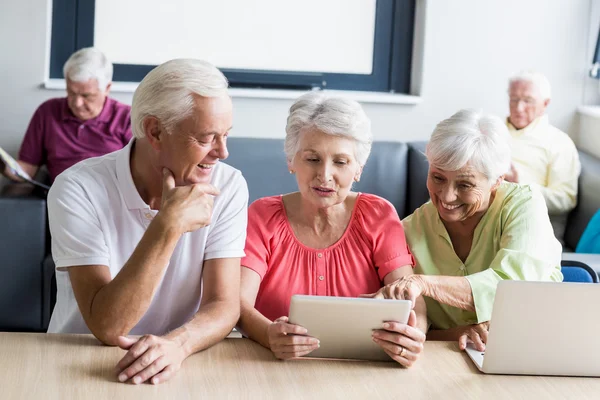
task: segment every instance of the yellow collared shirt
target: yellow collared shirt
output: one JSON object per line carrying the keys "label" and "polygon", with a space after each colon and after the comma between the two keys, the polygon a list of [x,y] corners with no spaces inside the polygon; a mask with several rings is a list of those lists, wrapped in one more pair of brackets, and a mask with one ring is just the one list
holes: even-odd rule
{"label": "yellow collared shirt", "polygon": [[547,115],[545,115],[537,118],[525,128],[518,130],[507,120],[507,126],[511,135],[511,153],[512,161],[519,175],[519,183],[531,185],[540,190],[546,202],[548,210],[551,215],[565,214],[576,206],[578,185],[578,179],[581,168],[577,150],[571,138],[565,133],[549,124]]}

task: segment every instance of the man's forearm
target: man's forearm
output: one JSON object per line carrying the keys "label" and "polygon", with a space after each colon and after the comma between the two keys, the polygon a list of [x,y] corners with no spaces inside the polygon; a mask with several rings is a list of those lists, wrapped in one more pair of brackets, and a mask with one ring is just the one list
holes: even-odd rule
{"label": "man's forearm", "polygon": [[271,321],[263,315],[251,305],[242,301],[240,314],[241,314],[238,326],[243,333],[251,339],[262,345],[263,347],[270,348],[267,330],[272,321]]}
{"label": "man's forearm", "polygon": [[0,163],[0,170],[5,177],[10,180],[18,182],[22,182],[24,180],[12,173],[12,170],[3,164]]}
{"label": "man's forearm", "polygon": [[187,357],[197,352],[208,348],[225,338],[232,330],[239,318],[240,312],[239,300],[217,300],[203,303],[199,310],[189,322],[169,333],[164,337],[177,341],[184,350]]}
{"label": "man's forearm", "polygon": [[172,230],[157,216],[150,225],[129,259],[114,279],[100,289],[94,297],[90,310],[88,325],[94,334],[106,343],[115,344],[118,336],[127,334],[136,325],[146,312],[152,301],[155,292],[161,280],[176,245],[180,237],[179,233]]}
{"label": "man's forearm", "polygon": [[475,311],[474,303],[471,286],[468,280],[464,277],[441,276],[433,275],[421,275],[421,279],[423,279],[425,288],[424,295],[433,299],[441,303],[469,311]]}

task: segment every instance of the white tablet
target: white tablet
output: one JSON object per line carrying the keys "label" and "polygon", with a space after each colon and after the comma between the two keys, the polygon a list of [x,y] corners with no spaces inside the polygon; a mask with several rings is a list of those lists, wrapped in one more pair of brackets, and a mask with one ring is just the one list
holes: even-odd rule
{"label": "white tablet", "polygon": [[407,323],[411,308],[411,300],[389,300],[379,299],[297,295],[292,295],[289,313],[289,322],[307,328],[309,336],[315,337],[320,340],[320,347],[305,357],[356,359],[369,360],[393,361],[372,339],[372,330],[381,329],[384,322],[391,321]]}

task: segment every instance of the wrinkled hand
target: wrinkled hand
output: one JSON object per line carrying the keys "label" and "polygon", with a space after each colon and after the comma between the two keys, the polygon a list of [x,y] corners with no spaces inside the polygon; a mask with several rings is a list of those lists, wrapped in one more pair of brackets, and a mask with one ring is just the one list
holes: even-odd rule
{"label": "wrinkled hand", "polygon": [[473,343],[474,347],[479,351],[485,351],[485,344],[487,343],[489,328],[489,321],[478,324],[466,326],[463,331],[460,335],[458,341],[459,347],[462,351],[467,347],[467,343]]}
{"label": "wrinkled hand", "polygon": [[425,292],[425,284],[420,275],[407,275],[383,287],[375,293],[362,295],[360,297],[383,299],[411,300],[413,309],[415,305],[416,299]]}
{"label": "wrinkled hand", "polygon": [[396,322],[385,322],[382,329],[373,331],[372,337],[374,342],[381,346],[384,351],[394,360],[405,367],[410,367],[417,361],[423,350],[423,344],[426,338],[425,334],[420,329],[416,328],[417,320],[415,312],[411,310],[407,325]]}
{"label": "wrinkled hand", "polygon": [[139,338],[132,338],[121,336],[118,339],[118,344],[120,348],[128,351],[124,357],[119,361],[116,368],[119,381],[124,382],[129,381],[135,384],[139,384],[148,381],[154,384],[162,383],[174,376],[175,372],[179,370],[183,361],[187,356],[185,352],[181,346],[173,340],[152,335],[146,335]]}
{"label": "wrinkled hand", "polygon": [[301,326],[288,323],[288,317],[283,316],[272,322],[267,331],[270,349],[278,359],[285,360],[306,355],[313,351],[319,347],[319,340],[313,337],[307,335],[307,329]]}
{"label": "wrinkled hand", "polygon": [[163,172],[163,183],[161,207],[159,212],[166,220],[175,225],[176,229],[182,233],[191,232],[209,225],[211,221],[214,198],[212,197],[220,194],[220,190],[210,184],[195,184],[177,187],[175,185],[175,180],[172,173],[164,167]]}
{"label": "wrinkled hand", "polygon": [[515,167],[514,164],[511,163],[510,171],[506,174],[505,175],[504,180],[509,182],[518,183],[519,181],[519,176],[518,172]]}

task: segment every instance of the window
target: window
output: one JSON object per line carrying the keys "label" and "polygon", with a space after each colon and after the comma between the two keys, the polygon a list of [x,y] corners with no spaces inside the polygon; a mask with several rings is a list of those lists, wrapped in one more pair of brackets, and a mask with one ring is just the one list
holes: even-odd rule
{"label": "window", "polygon": [[300,2],[227,0],[213,1],[181,0],[53,0],[50,78],[61,79],[64,62],[76,49],[97,45],[114,63],[114,82],[138,82],[159,63],[175,57],[201,58],[212,62],[224,72],[232,87],[298,89],[323,88],[327,89],[409,93],[410,85],[416,0],[304,0]]}
{"label": "window", "polygon": [[593,59],[592,62],[592,66],[589,73],[592,78],[600,79],[600,32],[599,32]]}

